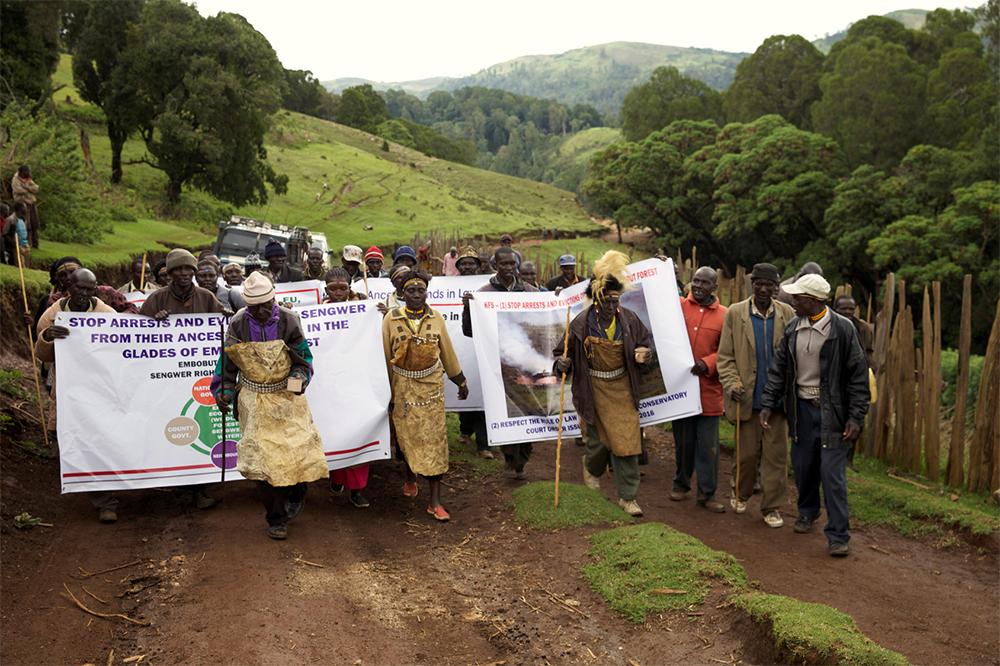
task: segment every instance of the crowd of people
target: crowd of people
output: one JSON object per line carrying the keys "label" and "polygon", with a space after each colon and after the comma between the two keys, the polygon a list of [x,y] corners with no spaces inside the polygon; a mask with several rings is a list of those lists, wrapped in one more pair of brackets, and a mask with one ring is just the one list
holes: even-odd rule
{"label": "crowd of people", "polygon": [[[258,256],[224,266],[209,250],[196,257],[185,249],[175,249],[151,268],[143,258],[132,263],[129,281],[116,289],[103,284],[73,256],[60,259],[49,269],[53,288],[28,319],[36,326],[38,358],[44,363],[51,396],[55,399],[54,341],[70,334],[54,321],[60,311],[135,312],[161,320],[178,314],[221,313],[231,317],[211,386],[219,409],[240,420],[239,472],[259,485],[270,538],[286,539],[289,521],[302,509],[308,482],[327,477],[332,494],[347,494],[354,507],[367,508],[368,464],[329,472],[304,394],[312,376],[312,357],[296,313],[275,301],[275,283],[323,279],[326,303],[367,298],[352,287],[359,280],[388,276],[394,288],[377,306],[383,315],[382,340],[392,393],[390,409],[391,442],[406,475],[401,494],[411,498],[419,495],[418,476],[427,481],[428,515],[441,522],[451,518],[441,499],[441,484],[449,464],[442,382],[453,381],[462,400],[470,390],[442,316],[427,304],[431,257],[403,244],[392,253],[390,268],[380,247],[343,246],[339,266],[328,266],[322,249],[310,248],[300,269],[290,264],[283,244],[272,239]],[[788,440],[798,495],[794,532],[809,533],[820,512],[820,487],[826,504],[828,552],[835,557],[849,554],[846,468],[869,406],[870,327],[855,316],[856,303],[846,296],[827,306],[832,292],[818,265],[808,264],[784,283],[777,267],[760,262],[749,276],[752,296],[726,308],[717,300],[718,273],[708,266],[696,269],[689,285],[677,285],[700,392],[702,413],[673,421],[676,469],[668,497],[682,503],[694,492],[695,504],[709,512],[745,514],[752,494],[760,491],[762,519],[771,529],[784,526],[780,508],[786,501]],[[589,305],[571,321],[565,344],[553,350],[552,374],[566,376],[580,420],[584,483],[596,490],[601,476],[611,473],[622,510],[641,517],[638,499],[644,442],[639,420],[639,376],[657,353],[650,330],[619,299],[629,288],[626,254],[610,250],[595,262],[586,291]],[[573,254],[559,257],[559,274],[541,285],[537,269],[513,248],[513,239],[507,234],[491,255],[472,247],[452,248],[436,264],[440,275],[491,275],[481,292],[557,292],[582,281]],[[719,424],[722,415],[737,426],[729,505],[719,500]],[[461,438],[486,458],[493,458],[483,411],[459,413]],[[527,443],[498,446],[510,477],[524,480],[533,445]],[[101,522],[117,521],[114,493],[91,494]],[[206,486],[187,487],[199,509],[216,505]],[[469,306],[476,293],[467,293],[463,302],[462,333],[474,338]],[[126,296],[137,292],[146,294],[138,310]],[[54,410],[48,427],[55,431]]]}

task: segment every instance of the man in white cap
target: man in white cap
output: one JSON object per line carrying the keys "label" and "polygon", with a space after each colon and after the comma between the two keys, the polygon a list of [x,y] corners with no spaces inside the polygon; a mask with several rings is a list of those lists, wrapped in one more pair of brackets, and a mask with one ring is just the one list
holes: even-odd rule
{"label": "man in white cap", "polygon": [[849,449],[860,433],[869,406],[868,365],[853,323],[826,306],[831,285],[819,274],[805,274],[784,289],[792,296],[797,317],[788,324],[770,367],[759,419],[763,430],[769,430],[772,412],[785,412],[793,439],[792,458],[798,492],[798,516],[793,529],[799,533],[809,532],[820,511],[820,485],[823,490],[828,519],[825,531],[830,556],[843,557],[849,554],[849,514],[847,493],[846,466]]}
{"label": "man in white cap", "polygon": [[348,273],[352,281],[360,280],[364,278],[361,268],[363,257],[363,252],[360,247],[353,245],[345,245],[342,250],[342,266]]}
{"label": "man in white cap", "polygon": [[224,350],[212,379],[212,391],[220,411],[227,412],[233,406],[240,424],[241,438],[238,451],[237,470],[247,479],[256,481],[265,510],[268,537],[279,540],[287,538],[287,523],[302,510],[308,482],[327,477],[328,472],[320,437],[313,424],[310,408],[303,394],[312,374],[312,354],[304,337],[298,315],[288,309],[277,306],[272,281],[260,272],[254,272],[243,282],[243,294],[247,306],[232,318],[225,337]]}

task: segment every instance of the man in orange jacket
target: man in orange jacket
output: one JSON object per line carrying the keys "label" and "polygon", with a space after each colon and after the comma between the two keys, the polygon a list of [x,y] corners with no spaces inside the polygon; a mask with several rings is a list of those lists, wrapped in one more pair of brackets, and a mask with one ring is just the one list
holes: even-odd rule
{"label": "man in orange jacket", "polygon": [[669,498],[675,501],[684,500],[690,490],[692,472],[697,472],[697,504],[711,512],[724,513],[725,507],[714,498],[717,485],[719,462],[719,417],[724,413],[722,386],[717,373],[717,357],[726,310],[714,295],[718,282],[717,272],[710,267],[701,267],[694,274],[689,295],[680,301],[694,358],[694,365],[690,371],[699,377],[702,411],[699,415],[673,421],[672,425],[675,442],[676,472]]}

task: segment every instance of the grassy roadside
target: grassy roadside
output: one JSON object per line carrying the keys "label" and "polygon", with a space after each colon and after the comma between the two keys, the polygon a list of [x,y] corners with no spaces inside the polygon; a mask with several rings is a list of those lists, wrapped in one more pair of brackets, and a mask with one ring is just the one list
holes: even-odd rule
{"label": "grassy roadside", "polygon": [[554,483],[549,481],[537,481],[517,488],[512,494],[516,519],[535,529],[558,529],[594,525],[612,525],[625,523],[633,521],[625,512],[605,498],[603,494],[579,484],[567,483],[560,483],[560,501],[558,509],[553,507],[554,497]]}
{"label": "grassy roadside", "polygon": [[589,583],[612,607],[634,623],[642,623],[650,613],[693,609],[704,601],[714,587],[721,588],[729,603],[747,614],[752,621],[766,631],[775,649],[772,659],[780,663],[832,663],[887,666],[909,663],[903,655],[881,647],[866,637],[851,617],[829,606],[802,602],[793,598],[753,591],[745,569],[728,553],[711,549],[698,539],[660,523],[646,523],[602,531],[591,536],[590,563],[584,566],[583,572]]}

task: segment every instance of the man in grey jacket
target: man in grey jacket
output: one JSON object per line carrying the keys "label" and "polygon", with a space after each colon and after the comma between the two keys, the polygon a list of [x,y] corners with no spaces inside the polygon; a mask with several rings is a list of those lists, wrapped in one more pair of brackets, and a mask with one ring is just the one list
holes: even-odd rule
{"label": "man in grey jacket", "polygon": [[828,518],[825,530],[830,555],[840,557],[848,555],[849,525],[846,472],[848,451],[860,433],[869,405],[868,364],[852,323],[825,305],[831,287],[821,275],[806,274],[784,289],[793,296],[796,316],[788,325],[770,366],[760,414],[760,426],[768,431],[772,412],[785,412],[793,438],[792,458],[798,492],[798,518],[793,529],[799,533],[809,532],[820,511],[820,488],[822,484]]}

